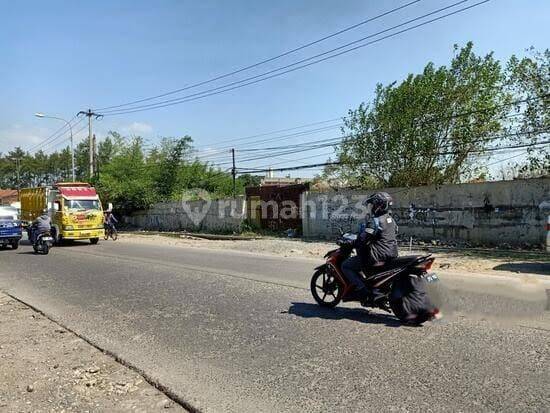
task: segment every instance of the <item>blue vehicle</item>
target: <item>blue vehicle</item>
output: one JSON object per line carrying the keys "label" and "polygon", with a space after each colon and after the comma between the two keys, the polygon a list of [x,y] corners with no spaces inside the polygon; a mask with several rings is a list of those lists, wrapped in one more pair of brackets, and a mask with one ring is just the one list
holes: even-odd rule
{"label": "blue vehicle", "polygon": [[8,206],[0,206],[0,247],[4,248],[9,245],[14,249],[18,248],[22,233],[21,223],[18,217],[18,209]]}

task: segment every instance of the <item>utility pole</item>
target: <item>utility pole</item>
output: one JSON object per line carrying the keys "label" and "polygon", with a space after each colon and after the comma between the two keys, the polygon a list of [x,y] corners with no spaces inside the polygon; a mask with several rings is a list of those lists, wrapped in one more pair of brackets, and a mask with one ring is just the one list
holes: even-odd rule
{"label": "utility pole", "polygon": [[93,162],[93,147],[92,126],[92,122],[91,111],[89,108],[88,113],[88,118],[89,140],[89,174],[90,180],[92,179],[94,171]]}
{"label": "utility pole", "polygon": [[97,135],[93,134],[92,142],[92,146],[93,162],[94,170],[96,178],[97,178],[98,174],[98,165],[97,158],[96,154],[97,154],[96,146],[97,144],[96,140],[96,136]]}
{"label": "utility pole", "polygon": [[19,200],[20,191],[21,187],[20,176],[20,172],[21,158],[14,158],[14,160],[16,164],[16,170],[17,182],[18,198]]}
{"label": "utility pole", "polygon": [[89,142],[89,178],[92,179],[94,175],[94,151],[93,147],[94,143],[93,144],[92,125],[92,117],[95,117],[96,120],[103,116],[103,115],[95,113],[90,109],[87,111],[79,111],[78,116],[82,114],[88,116]]}
{"label": "utility pole", "polygon": [[231,172],[233,181],[233,198],[237,197],[236,196],[236,175],[235,156],[235,149],[233,148],[231,149],[232,159],[232,168]]}

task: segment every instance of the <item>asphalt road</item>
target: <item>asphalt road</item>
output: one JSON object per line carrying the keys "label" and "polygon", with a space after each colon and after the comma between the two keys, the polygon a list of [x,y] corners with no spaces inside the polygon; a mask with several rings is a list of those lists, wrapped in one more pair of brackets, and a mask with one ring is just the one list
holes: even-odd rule
{"label": "asphalt road", "polygon": [[48,256],[36,256],[26,244],[16,251],[0,250],[0,288],[45,312],[56,320],[154,378],[197,409],[208,411],[542,411],[550,411],[550,316],[545,295],[548,284],[538,279],[479,278],[470,274],[440,274],[442,281],[435,293],[447,317],[419,328],[402,327],[390,314],[370,313],[352,304],[325,311],[314,304],[307,287],[316,260],[259,256],[245,253],[124,243],[110,241],[94,246],[84,243],[52,249]]}

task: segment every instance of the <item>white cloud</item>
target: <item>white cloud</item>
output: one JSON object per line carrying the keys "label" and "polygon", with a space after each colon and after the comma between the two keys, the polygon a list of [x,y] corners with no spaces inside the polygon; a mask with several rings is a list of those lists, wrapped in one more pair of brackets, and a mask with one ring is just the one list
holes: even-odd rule
{"label": "white cloud", "polygon": [[122,133],[128,135],[139,135],[141,136],[149,134],[153,131],[153,127],[149,124],[141,122],[134,122],[129,125],[122,127],[121,130]]}
{"label": "white cloud", "polygon": [[[42,142],[51,135],[52,131],[48,130],[50,129],[33,127],[27,128],[19,124],[14,124],[4,129],[0,129],[0,152],[6,153],[14,149],[18,146],[24,150],[28,150],[32,147]],[[46,152],[48,149],[46,146]]]}

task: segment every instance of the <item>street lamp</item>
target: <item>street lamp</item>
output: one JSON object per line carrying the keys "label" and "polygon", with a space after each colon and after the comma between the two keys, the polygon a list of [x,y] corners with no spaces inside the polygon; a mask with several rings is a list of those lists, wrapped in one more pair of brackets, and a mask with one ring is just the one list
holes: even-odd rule
{"label": "street lamp", "polygon": [[49,116],[42,114],[44,113],[37,112],[39,113],[35,113],[35,116],[39,118],[45,118],[56,119],[64,122],[69,126],[70,132],[71,154],[71,163],[72,181],[75,182],[75,167],[74,148],[73,135],[71,123],[66,120],[65,119],[53,116]]}

